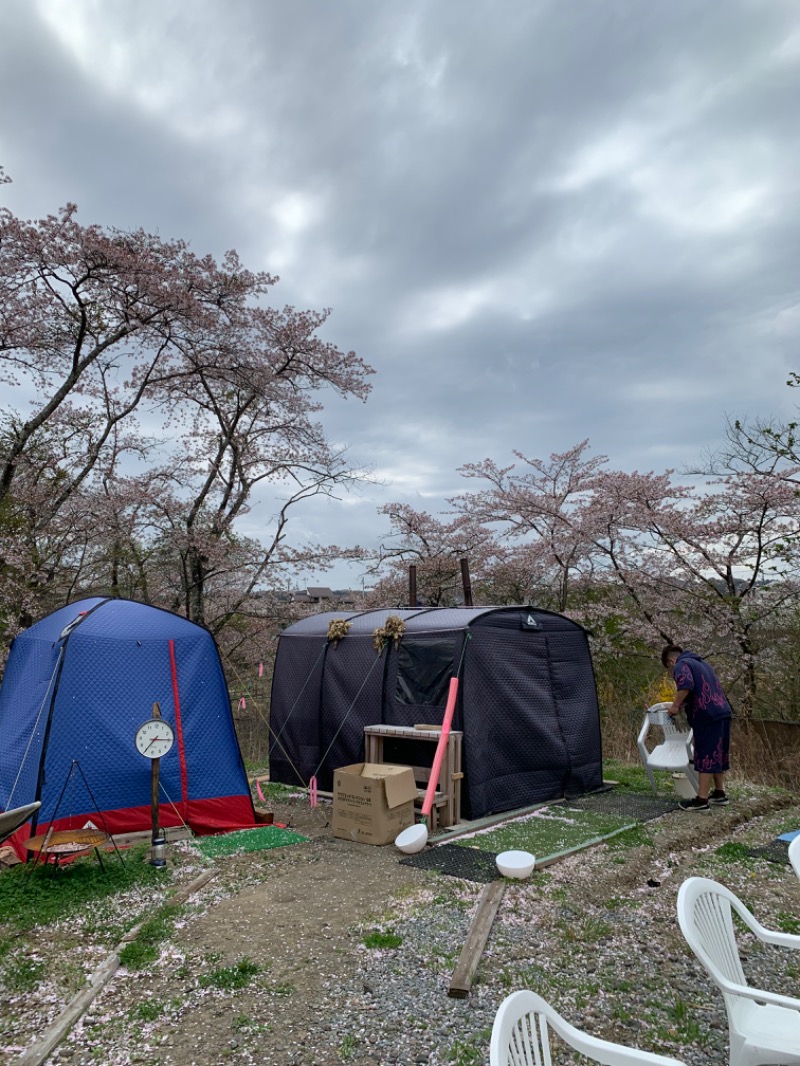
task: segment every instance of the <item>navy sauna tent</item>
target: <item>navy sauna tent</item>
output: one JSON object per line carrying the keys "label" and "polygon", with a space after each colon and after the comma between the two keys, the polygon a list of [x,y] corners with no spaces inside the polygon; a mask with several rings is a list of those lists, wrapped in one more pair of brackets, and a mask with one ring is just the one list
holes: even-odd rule
{"label": "navy sauna tent", "polygon": [[[392,609],[316,614],[290,626],[280,636],[272,687],[270,777],[272,781],[305,786],[315,774],[320,790],[331,790],[333,770],[364,759],[363,726],[382,723],[410,726],[420,723],[441,723],[450,679],[460,666],[460,683],[453,728],[464,732],[462,807],[471,819],[601,787],[602,761],[598,700],[586,630],[565,617],[538,608],[516,607]],[[379,657],[373,645],[373,633],[390,615],[402,618],[405,629],[397,647],[390,642]],[[333,619],[347,619],[351,628],[339,642],[326,639]],[[409,745],[385,744],[386,761],[410,762],[399,754]]]}
{"label": "navy sauna tent", "polygon": [[[136,729],[150,718],[155,701],[175,734],[174,746],[160,761],[160,824],[164,827],[185,823],[197,833],[211,833],[256,824],[249,786],[234,729],[229,697],[216,644],[209,631],[171,612],[129,600],[96,597],[67,605],[37,622],[14,640],[0,690],[0,809],[41,801],[37,816],[10,840],[22,855],[27,836],[48,829],[76,829],[91,823],[114,834],[151,828],[151,763],[135,749]],[[74,760],[80,768],[69,777]]]}

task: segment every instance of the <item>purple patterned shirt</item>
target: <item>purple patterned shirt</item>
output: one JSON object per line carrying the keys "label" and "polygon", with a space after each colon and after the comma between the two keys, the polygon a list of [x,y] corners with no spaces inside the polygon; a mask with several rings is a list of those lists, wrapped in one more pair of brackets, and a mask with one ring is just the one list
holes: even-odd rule
{"label": "purple patterned shirt", "polygon": [[701,721],[712,721],[731,717],[732,711],[718,678],[709,664],[699,656],[691,652],[683,652],[678,658],[672,673],[678,690],[686,690],[690,693],[684,704],[690,726],[696,716]]}

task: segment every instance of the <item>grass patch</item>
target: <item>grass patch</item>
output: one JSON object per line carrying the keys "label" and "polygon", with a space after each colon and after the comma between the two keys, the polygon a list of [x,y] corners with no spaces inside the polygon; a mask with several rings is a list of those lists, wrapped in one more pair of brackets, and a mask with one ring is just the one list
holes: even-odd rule
{"label": "grass patch", "polygon": [[780,912],[777,916],[777,928],[781,931],[795,935],[800,934],[800,918],[792,914],[785,912]]}
{"label": "grass patch", "polygon": [[213,987],[223,991],[233,991],[245,987],[258,975],[263,972],[262,967],[249,958],[245,957],[238,962],[231,966],[219,968],[206,975],[201,976],[199,983],[202,987]]}
{"label": "grass patch", "polygon": [[[267,782],[261,781],[259,785],[265,800],[275,802],[285,801],[292,797],[297,795],[299,791],[304,791],[301,786],[295,787],[289,786],[275,782]],[[253,782],[253,788],[255,791],[255,782]]]}
{"label": "grass patch", "polygon": [[129,1016],[133,1021],[150,1022],[156,1021],[163,1013],[163,1006],[160,1002],[150,999],[137,1004],[131,1011]]}
{"label": "grass patch", "polygon": [[234,1031],[253,1035],[260,1034],[267,1034],[272,1031],[270,1026],[266,1023],[258,1022],[250,1016],[246,1014],[241,1014],[236,1017],[231,1025]]}
{"label": "grass patch", "polygon": [[488,1043],[491,1035],[491,1030],[483,1030],[467,1040],[456,1039],[449,1049],[448,1061],[456,1066],[480,1066],[484,1061],[485,1047]]}
{"label": "grass patch", "polygon": [[603,780],[618,782],[615,786],[616,791],[622,793],[652,794],[652,790],[643,767],[635,764],[628,764],[615,760],[603,760]]}
{"label": "grass patch", "polygon": [[[606,843],[606,847],[613,851],[620,851],[626,849],[646,846],[654,848],[655,842],[643,825],[635,825],[629,829],[609,839]],[[626,860],[616,857],[611,861],[618,862],[623,862]]]}
{"label": "grass patch", "polygon": [[374,930],[364,936],[363,943],[368,949],[393,949],[399,947],[403,941],[402,937],[396,934]]}
{"label": "grass patch", "polygon": [[342,1039],[338,1050],[341,1059],[346,1062],[350,1059],[357,1049],[358,1045],[356,1039],[351,1034],[346,1034]]}
{"label": "grass patch", "polygon": [[159,956],[161,943],[171,937],[175,920],[185,911],[181,905],[165,904],[151,918],[144,922],[135,939],[124,946],[120,953],[120,963],[130,970],[143,970],[156,961]]}
{"label": "grass patch", "polygon": [[2,971],[3,982],[5,990],[13,994],[25,993],[34,991],[44,978],[47,972],[47,966],[42,960],[34,959],[25,954],[17,954],[6,957],[3,962]]}
{"label": "grass patch", "polygon": [[714,850],[714,859],[720,862],[727,863],[737,863],[745,861],[752,861],[747,845],[739,842],[733,842],[729,841]]}
{"label": "grass patch", "polygon": [[610,936],[614,930],[610,924],[594,917],[589,916],[582,919],[558,922],[562,941],[575,943],[581,945],[600,942]]}
{"label": "grass patch", "polygon": [[23,932],[38,926],[47,926],[68,918],[94,902],[143,885],[157,885],[162,889],[166,878],[170,877],[168,870],[158,869],[144,861],[148,848],[143,846],[126,853],[124,866],[115,855],[107,856],[104,871],[94,857],[80,858],[57,870],[49,867],[20,864],[4,872],[0,878],[0,921]]}

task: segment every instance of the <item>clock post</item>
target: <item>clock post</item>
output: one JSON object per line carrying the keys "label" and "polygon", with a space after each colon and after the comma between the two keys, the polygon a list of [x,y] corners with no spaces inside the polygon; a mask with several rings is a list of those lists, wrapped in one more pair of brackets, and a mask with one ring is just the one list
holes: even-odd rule
{"label": "clock post", "polygon": [[[151,806],[152,828],[151,855],[151,865],[161,868],[167,867],[164,854],[166,841],[164,833],[159,828],[159,790],[160,758],[156,757],[151,760]],[[152,719],[161,719],[160,703],[154,702],[152,709]]]}
{"label": "clock post", "polygon": [[174,742],[174,734],[171,726],[161,718],[160,704],[157,702],[152,705],[152,716],[137,730],[135,741],[137,749],[143,756],[151,761],[151,808],[152,822],[151,865],[158,867],[166,867],[164,855],[166,841],[164,833],[159,826],[159,780],[160,758],[169,752]]}

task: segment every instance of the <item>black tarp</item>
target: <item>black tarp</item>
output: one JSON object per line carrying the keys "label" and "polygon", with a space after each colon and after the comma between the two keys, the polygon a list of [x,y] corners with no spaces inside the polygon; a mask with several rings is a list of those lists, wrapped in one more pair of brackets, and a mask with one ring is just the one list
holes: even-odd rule
{"label": "black tarp", "polygon": [[[597,788],[602,785],[602,753],[596,686],[586,630],[561,615],[529,607],[372,610],[364,612],[333,612],[311,616],[287,628],[280,637],[273,679],[270,718],[270,779],[287,784],[306,785],[314,774],[321,790],[331,790],[333,770],[364,759],[363,727],[375,724],[413,725],[442,722],[449,678],[458,671],[460,683],[453,728],[464,731],[462,805],[465,816],[475,818]],[[390,615],[402,618],[405,629],[398,646],[389,643],[379,656],[373,645],[373,633]],[[328,625],[334,619],[347,619],[351,628],[339,642],[327,641]],[[391,762],[392,747],[387,741],[385,756]],[[424,744],[429,765],[433,746]]]}

